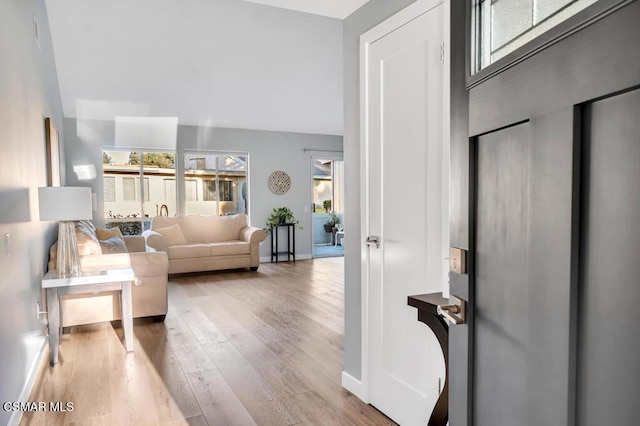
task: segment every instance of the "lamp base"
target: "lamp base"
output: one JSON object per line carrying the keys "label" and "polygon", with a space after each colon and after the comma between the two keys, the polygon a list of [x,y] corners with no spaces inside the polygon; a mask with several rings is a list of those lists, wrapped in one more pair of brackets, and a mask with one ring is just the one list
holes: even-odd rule
{"label": "lamp base", "polygon": [[59,224],[58,241],[57,270],[59,277],[68,277],[80,275],[81,270],[75,228],[75,223],[72,221],[61,221]]}

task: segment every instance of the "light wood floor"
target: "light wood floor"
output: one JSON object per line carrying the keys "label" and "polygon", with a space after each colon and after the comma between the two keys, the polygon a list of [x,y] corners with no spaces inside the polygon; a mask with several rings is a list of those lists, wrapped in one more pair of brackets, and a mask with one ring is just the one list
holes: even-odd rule
{"label": "light wood floor", "polygon": [[60,351],[60,362],[51,368],[45,363],[29,401],[74,402],[74,411],[65,413],[45,412],[25,413],[21,424],[141,425],[145,424],[180,425],[292,425],[296,424],[341,425],[367,425],[394,424],[388,418],[341,387],[343,327],[343,258],[328,258],[292,263],[262,264],[258,272],[238,271],[171,277],[169,287],[169,311],[164,323],[135,320],[135,352],[126,354],[122,342],[122,329],[106,323],[75,327],[64,336]]}

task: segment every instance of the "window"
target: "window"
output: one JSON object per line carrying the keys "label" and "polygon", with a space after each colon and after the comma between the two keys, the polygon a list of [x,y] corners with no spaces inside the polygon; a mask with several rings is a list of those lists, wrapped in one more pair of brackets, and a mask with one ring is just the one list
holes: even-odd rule
{"label": "window", "polygon": [[186,179],[185,182],[186,202],[192,201],[198,201],[197,180],[193,179]]}
{"label": "window", "polygon": [[502,58],[597,1],[598,0],[472,0],[473,18],[472,34],[474,38],[472,45],[476,47],[472,51],[472,72],[476,72]]}
{"label": "window", "polygon": [[[143,196],[145,201],[150,201],[150,194],[149,179],[150,178],[147,177],[143,178],[144,188]],[[138,186],[140,181],[138,177],[136,180],[138,184]],[[138,189],[137,194],[138,197],[140,193]]]}
{"label": "window", "polygon": [[223,180],[219,181],[220,195],[220,201],[234,201],[233,198],[234,189],[233,188],[233,181],[221,181]]}
{"label": "window", "polygon": [[115,202],[116,197],[115,192],[115,177],[111,176],[106,176],[103,181],[104,189],[104,202]]}
{"label": "window", "polygon": [[[185,210],[187,214],[220,215],[248,212],[248,194],[247,187],[248,165],[248,157],[246,153],[187,152],[184,156],[186,203]],[[201,192],[202,198],[197,197]]]}
{"label": "window", "polygon": [[332,205],[333,199],[332,160],[314,159],[312,160],[313,174],[313,191],[314,213],[328,213],[334,210]]}
{"label": "window", "polygon": [[136,201],[136,191],[135,178],[129,177],[122,177],[123,191],[123,201]]}
{"label": "window", "polygon": [[105,216],[108,226],[118,226],[124,234],[139,234],[144,229],[148,228],[150,217],[160,214],[166,214],[173,215],[177,213],[177,207],[175,191],[175,153],[166,152],[110,151],[104,150],[103,155],[103,173]]}
{"label": "window", "polygon": [[217,200],[216,195],[216,184],[215,180],[203,180],[203,190],[204,198],[203,196],[204,201],[215,201]]}

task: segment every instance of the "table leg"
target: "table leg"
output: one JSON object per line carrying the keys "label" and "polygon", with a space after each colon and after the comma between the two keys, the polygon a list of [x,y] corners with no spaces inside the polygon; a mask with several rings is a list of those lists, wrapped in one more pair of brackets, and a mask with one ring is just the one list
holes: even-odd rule
{"label": "table leg", "polygon": [[123,328],[124,331],[125,345],[127,352],[133,352],[133,322],[132,304],[131,281],[122,281],[121,306],[121,312]]}
{"label": "table leg", "polygon": [[58,293],[57,288],[47,288],[47,299],[48,321],[49,334],[48,338],[49,346],[49,350],[50,366],[52,366],[58,361],[59,339],[60,315]]}
{"label": "table leg", "polygon": [[63,328],[64,320],[64,313],[62,307],[62,297],[58,296],[58,303],[59,311],[58,309],[59,315],[59,328],[58,326],[59,332],[59,340],[58,338],[59,345],[62,343],[64,326]]}

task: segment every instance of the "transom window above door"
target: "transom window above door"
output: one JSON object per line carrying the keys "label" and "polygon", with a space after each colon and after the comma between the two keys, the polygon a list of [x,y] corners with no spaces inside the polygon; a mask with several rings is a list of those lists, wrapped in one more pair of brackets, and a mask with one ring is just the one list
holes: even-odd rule
{"label": "transom window above door", "polygon": [[471,0],[472,24],[471,34],[472,38],[471,71],[474,74],[504,57],[591,5],[599,0]]}

